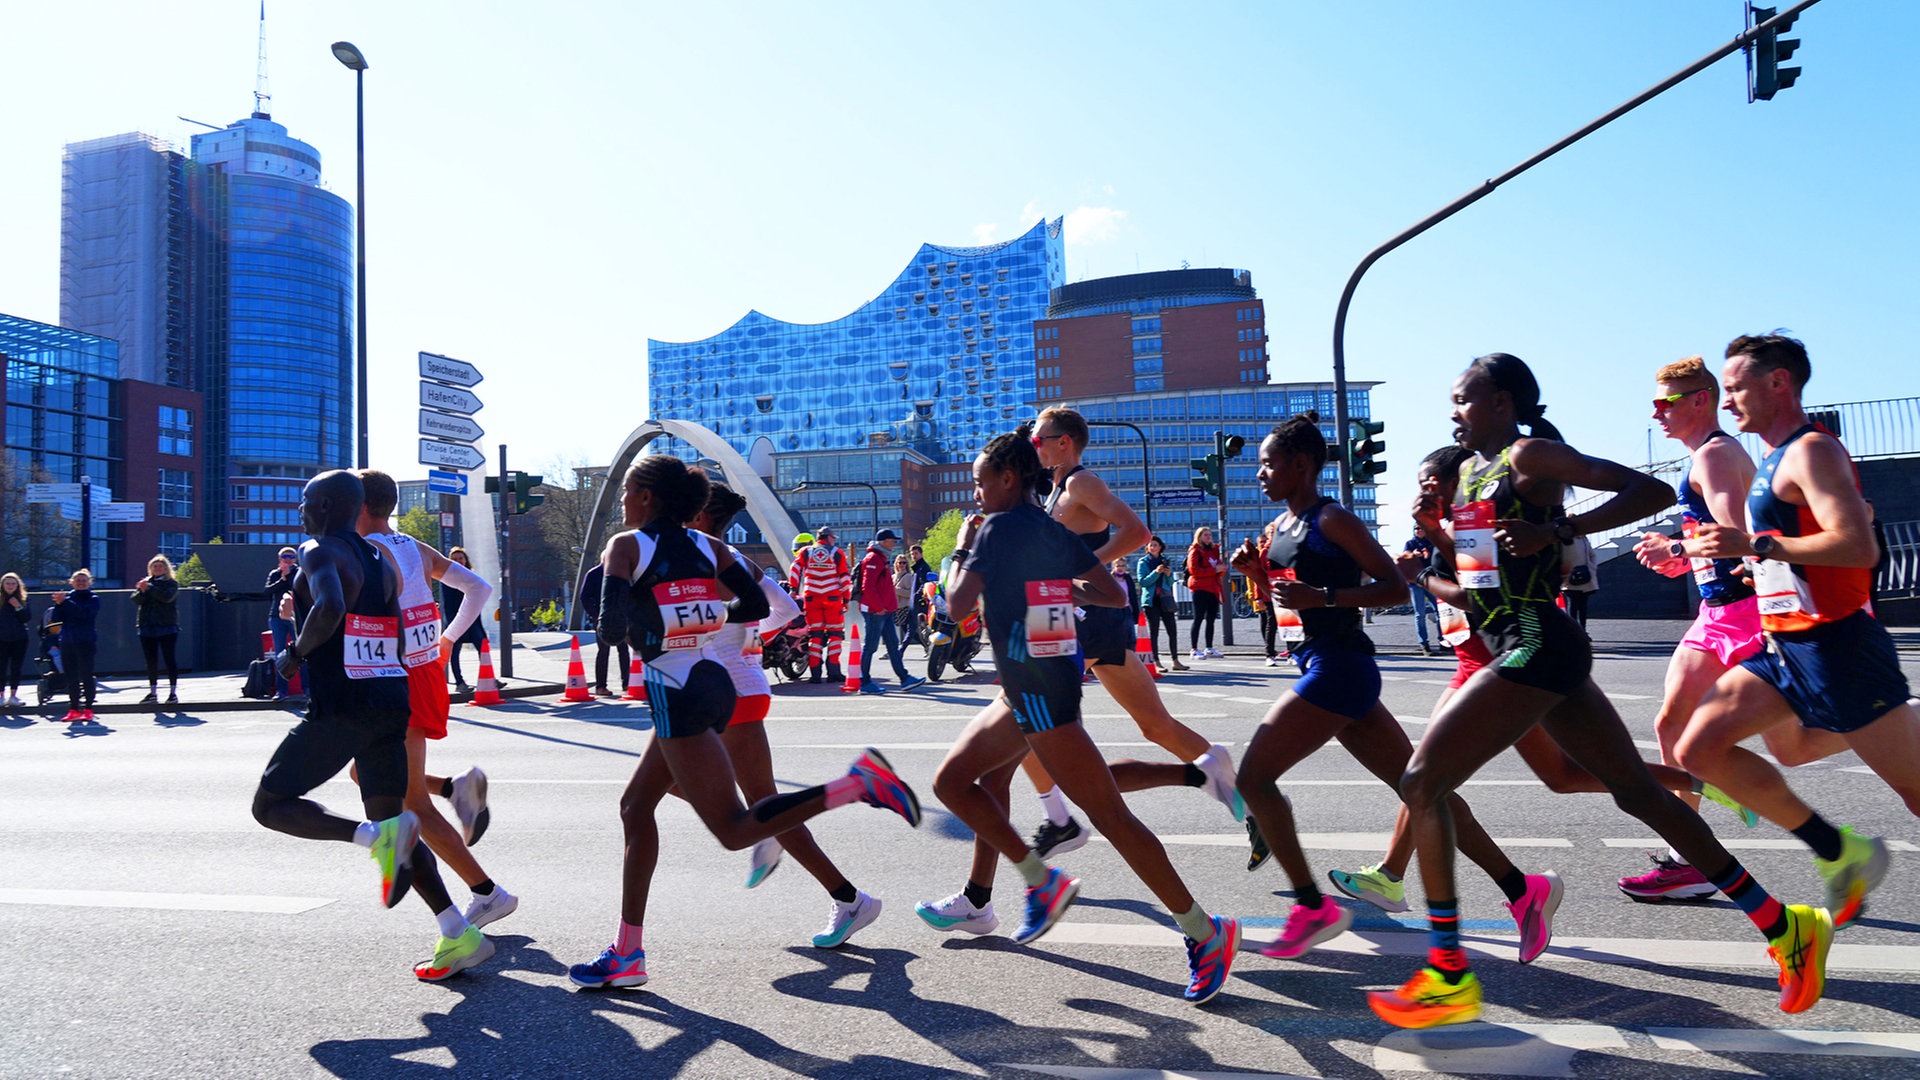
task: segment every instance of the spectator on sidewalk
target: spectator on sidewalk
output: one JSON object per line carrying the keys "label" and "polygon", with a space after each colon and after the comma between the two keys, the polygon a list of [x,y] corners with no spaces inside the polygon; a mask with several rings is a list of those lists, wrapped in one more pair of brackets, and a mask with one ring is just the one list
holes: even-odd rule
{"label": "spectator on sidewalk", "polygon": [[[467,692],[470,688],[462,676],[459,664],[460,649],[464,645],[472,645],[477,650],[486,637],[486,632],[481,619],[476,618],[457,640],[453,640],[449,653],[449,671],[458,691]],[[466,595],[458,589],[453,589],[442,586],[440,590],[440,603],[447,626],[453,626]],[[448,559],[471,571],[470,559],[464,548],[455,546],[447,554]],[[591,609],[597,611],[597,598]]]}
{"label": "spectator on sidewalk", "polygon": [[1599,588],[1597,561],[1588,538],[1583,535],[1577,537],[1573,543],[1562,547],[1562,565],[1563,579],[1562,594],[1565,609],[1583,631],[1587,630],[1589,597]]}
{"label": "spectator on sidewalk", "polygon": [[1109,566],[1110,572],[1127,593],[1128,601],[1128,616],[1130,622],[1137,625],[1142,608],[1140,588],[1128,566],[1125,556],[1113,558]]}
{"label": "spectator on sidewalk", "polygon": [[75,570],[69,581],[72,590],[53,593],[54,618],[60,622],[59,645],[70,696],[70,710],[65,719],[69,722],[92,722],[96,692],[94,667],[97,650],[97,618],[100,600],[92,591],[93,580],[89,569]]}
{"label": "spectator on sidewalk", "polygon": [[1211,527],[1201,526],[1196,528],[1185,562],[1186,584],[1193,594],[1194,613],[1190,633],[1191,656],[1195,659],[1222,658],[1223,654],[1215,646],[1215,631],[1224,598],[1223,563]]}
{"label": "spectator on sidewalk", "polygon": [[621,695],[609,686],[609,663],[611,654],[617,649],[619,664],[619,676],[624,691],[631,669],[631,654],[627,638],[623,635],[616,641],[609,641],[608,636],[597,632],[597,616],[600,608],[605,572],[603,563],[595,563],[585,576],[577,597],[577,608],[584,613],[587,627],[596,629],[595,676],[592,690],[599,697],[617,697]]}
{"label": "spectator on sidewalk", "polygon": [[136,606],[136,631],[144,654],[150,690],[140,704],[157,703],[157,671],[160,659],[164,658],[169,682],[169,691],[165,704],[178,704],[177,691],[178,674],[176,647],[180,627],[176,599],[179,586],[168,557],[156,554],[148,564],[149,575],[137,583],[131,597]]}
{"label": "spectator on sidewalk", "polygon": [[19,697],[18,692],[31,635],[32,615],[22,579],[15,573],[9,572],[0,577],[0,707],[19,709],[25,708],[25,702]]}
{"label": "spectator on sidewalk", "polygon": [[[1423,588],[1416,584],[1409,588],[1417,635],[1423,654],[1432,656],[1433,650],[1428,628],[1428,619],[1433,618],[1436,635],[1438,631],[1438,616],[1433,597]],[[1413,535],[1403,547],[1403,552],[1416,555],[1423,565],[1432,563],[1433,545],[1422,527],[1416,524]]]}
{"label": "spectator on sidewalk", "polygon": [[[265,590],[269,602],[268,615],[268,629],[272,634],[273,652],[277,654],[289,648],[295,636],[295,625],[287,601],[290,596],[298,570],[297,551],[291,546],[279,549],[277,565],[267,576]],[[276,689],[274,700],[284,700],[288,693],[288,682],[276,672]]]}
{"label": "spectator on sidewalk", "polygon": [[904,645],[913,638],[912,627],[913,612],[917,590],[910,560],[905,552],[894,555],[892,568],[897,608],[895,615],[896,628]]}
{"label": "spectator on sidewalk", "polygon": [[[1186,670],[1187,666],[1181,662],[1178,643],[1177,608],[1173,586],[1175,570],[1164,554],[1164,542],[1157,534],[1149,540],[1144,553],[1137,563],[1136,571],[1149,627],[1149,639],[1155,664],[1175,670]],[[1162,628],[1166,631],[1167,649],[1163,659],[1159,647],[1159,639]]]}
{"label": "spectator on sidewalk", "polygon": [[854,574],[854,596],[859,604],[864,624],[865,647],[861,660],[860,692],[872,694],[884,693],[884,689],[872,679],[871,670],[875,654],[883,643],[902,690],[912,690],[926,681],[911,675],[905,667],[894,615],[898,607],[897,590],[888,560],[899,539],[892,529],[882,529],[870,543]]}

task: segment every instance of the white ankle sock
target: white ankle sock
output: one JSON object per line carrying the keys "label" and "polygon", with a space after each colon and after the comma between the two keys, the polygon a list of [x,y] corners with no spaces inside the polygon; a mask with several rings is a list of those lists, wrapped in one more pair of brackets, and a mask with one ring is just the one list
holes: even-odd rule
{"label": "white ankle sock", "polygon": [[1068,804],[1059,788],[1056,786],[1038,795],[1049,822],[1056,826],[1065,826],[1070,818]]}
{"label": "white ankle sock", "polygon": [[451,939],[461,937],[470,926],[463,914],[457,906],[450,904],[448,907],[435,915],[442,936]]}

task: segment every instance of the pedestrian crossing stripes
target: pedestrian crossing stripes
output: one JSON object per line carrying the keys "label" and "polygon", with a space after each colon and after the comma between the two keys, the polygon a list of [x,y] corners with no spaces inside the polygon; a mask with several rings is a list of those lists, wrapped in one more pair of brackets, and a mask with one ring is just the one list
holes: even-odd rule
{"label": "pedestrian crossing stripes", "polygon": [[98,890],[0,888],[0,904],[164,910],[285,914],[298,914],[336,902],[333,898],[175,893]]}

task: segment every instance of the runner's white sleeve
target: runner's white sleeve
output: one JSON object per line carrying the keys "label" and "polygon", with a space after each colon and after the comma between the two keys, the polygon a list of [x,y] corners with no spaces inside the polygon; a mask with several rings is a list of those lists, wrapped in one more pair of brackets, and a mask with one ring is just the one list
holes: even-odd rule
{"label": "runner's white sleeve", "polygon": [[474,572],[458,563],[448,560],[440,579],[443,584],[453,587],[463,594],[461,606],[452,624],[443,629],[443,636],[451,641],[457,641],[477,620],[486,602],[493,593],[492,585]]}
{"label": "runner's white sleeve", "polygon": [[800,608],[796,602],[776,580],[763,574],[760,579],[761,588],[768,601],[770,614],[760,622],[757,629],[762,636],[779,631],[800,614]]}

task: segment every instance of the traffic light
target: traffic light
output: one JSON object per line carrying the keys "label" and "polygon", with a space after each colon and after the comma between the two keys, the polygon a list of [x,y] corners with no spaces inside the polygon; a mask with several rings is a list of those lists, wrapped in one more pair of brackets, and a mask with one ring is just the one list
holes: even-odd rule
{"label": "traffic light", "polygon": [[[1799,39],[1783,39],[1778,36],[1789,30],[1796,19],[1790,18],[1785,22],[1758,35],[1747,48],[1747,59],[1750,103],[1756,100],[1770,100],[1776,92],[1793,86],[1801,70],[1797,67],[1779,67],[1780,63],[1790,59],[1800,44]],[[1749,2],[1746,6],[1748,30],[1773,18],[1778,10],[1774,8],[1756,8]]]}
{"label": "traffic light", "polygon": [[535,493],[533,489],[545,482],[542,475],[514,472],[514,514],[525,514],[545,501],[547,495]]}
{"label": "traffic light", "polygon": [[1386,464],[1380,457],[1385,448],[1384,440],[1378,437],[1384,432],[1384,421],[1374,421],[1352,417],[1349,421],[1349,437],[1347,447],[1347,456],[1352,482],[1356,484],[1373,483],[1375,478],[1386,471]]}
{"label": "traffic light", "polygon": [[1195,475],[1191,479],[1191,486],[1214,498],[1219,498],[1224,490],[1224,463],[1221,455],[1216,453],[1203,458],[1190,458],[1190,466]]}
{"label": "traffic light", "polygon": [[1224,458],[1235,458],[1241,455],[1246,440],[1238,435],[1222,435],[1216,433],[1218,441],[1218,449]]}

